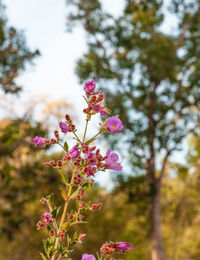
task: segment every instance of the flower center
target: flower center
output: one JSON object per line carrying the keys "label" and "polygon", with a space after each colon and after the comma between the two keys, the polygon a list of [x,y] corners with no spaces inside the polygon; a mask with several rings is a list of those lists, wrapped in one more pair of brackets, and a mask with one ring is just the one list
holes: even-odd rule
{"label": "flower center", "polygon": [[116,129],[116,124],[113,123],[112,126],[112,128]]}

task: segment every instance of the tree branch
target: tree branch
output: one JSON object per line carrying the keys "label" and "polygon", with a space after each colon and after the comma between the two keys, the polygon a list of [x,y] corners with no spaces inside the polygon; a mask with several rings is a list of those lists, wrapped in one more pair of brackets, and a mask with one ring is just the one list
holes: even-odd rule
{"label": "tree branch", "polygon": [[175,148],[174,148],[167,150],[167,151],[163,161],[162,166],[160,173],[160,176],[158,177],[158,181],[161,182],[163,177],[165,173],[165,171],[167,160],[169,156],[171,153]]}

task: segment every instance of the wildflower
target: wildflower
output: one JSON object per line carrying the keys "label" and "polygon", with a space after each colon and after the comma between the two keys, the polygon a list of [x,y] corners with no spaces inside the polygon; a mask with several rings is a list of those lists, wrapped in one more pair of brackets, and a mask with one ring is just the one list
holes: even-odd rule
{"label": "wildflower", "polygon": [[96,104],[92,104],[91,106],[94,111],[98,112],[100,109],[100,105]]}
{"label": "wildflower", "polygon": [[123,168],[119,162],[118,163],[119,158],[117,154],[115,153],[111,153],[111,151],[112,150],[108,149],[106,155],[108,156],[106,160],[107,165],[110,167],[108,168],[113,170],[120,171],[123,169]]}
{"label": "wildflower", "polygon": [[52,222],[52,216],[49,212],[45,212],[47,213],[44,213],[42,217],[42,221],[47,225]]}
{"label": "wildflower", "polygon": [[136,249],[132,247],[132,245],[127,242],[119,242],[118,244],[117,242],[117,247],[121,253],[125,253],[127,250],[131,250]]}
{"label": "wildflower", "polygon": [[83,253],[82,258],[81,260],[96,260],[95,256],[90,254],[84,254]]}
{"label": "wildflower", "polygon": [[90,93],[94,91],[96,86],[93,80],[89,80],[91,81],[86,82],[84,88],[85,92],[89,94]]}
{"label": "wildflower", "polygon": [[122,253],[122,254],[126,253],[127,250],[132,250],[137,249],[132,246],[132,245],[127,242],[108,242],[110,243],[106,243],[102,245],[101,250],[100,248],[101,253],[106,254],[118,253]]}
{"label": "wildflower", "polygon": [[106,113],[110,115],[111,114],[111,110],[110,110],[106,108],[101,106],[100,109],[100,114],[102,118],[105,118]]}
{"label": "wildflower", "polygon": [[88,154],[85,154],[85,159],[88,163],[90,166],[94,166],[96,163],[95,154],[93,152],[89,151]]}
{"label": "wildflower", "polygon": [[112,133],[115,133],[120,131],[123,127],[122,121],[116,116],[113,116],[109,118],[103,123],[102,127],[106,130],[107,130]]}
{"label": "wildflower", "polygon": [[33,137],[33,142],[34,142],[36,146],[41,146],[45,144],[45,138],[37,136],[36,135],[34,139]]}
{"label": "wildflower", "polygon": [[73,147],[70,151],[69,153],[72,158],[76,158],[79,154],[79,148],[77,147]]}
{"label": "wildflower", "polygon": [[59,125],[61,129],[61,130],[63,133],[67,133],[69,131],[69,127],[66,123],[62,122],[60,122]]}
{"label": "wildflower", "polygon": [[88,176],[94,176],[95,172],[96,172],[96,168],[92,167],[87,167],[87,169],[86,167],[84,171],[87,175]]}

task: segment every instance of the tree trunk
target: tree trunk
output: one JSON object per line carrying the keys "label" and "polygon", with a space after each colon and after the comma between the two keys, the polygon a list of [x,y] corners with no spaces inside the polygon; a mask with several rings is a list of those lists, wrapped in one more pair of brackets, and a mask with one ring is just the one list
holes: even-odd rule
{"label": "tree trunk", "polygon": [[152,253],[151,251],[152,260],[162,260],[164,259],[163,254],[162,238],[161,233],[161,211],[160,192],[160,184],[161,186],[160,182],[159,184],[154,186],[152,193],[152,209],[151,213],[152,229]]}

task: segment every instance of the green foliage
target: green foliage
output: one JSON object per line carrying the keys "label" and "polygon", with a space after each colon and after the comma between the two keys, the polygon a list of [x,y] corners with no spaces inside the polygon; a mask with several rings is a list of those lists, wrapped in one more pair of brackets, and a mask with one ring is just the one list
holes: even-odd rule
{"label": "green foliage", "polygon": [[5,8],[0,0],[0,86],[5,93],[16,93],[21,91],[21,86],[17,85],[16,79],[21,72],[25,70],[25,66],[28,62],[30,63],[33,59],[35,57],[39,55],[39,50],[34,51],[30,51],[26,45],[25,38],[22,32],[18,31],[13,27],[9,27],[7,24],[7,20],[4,13]]}

